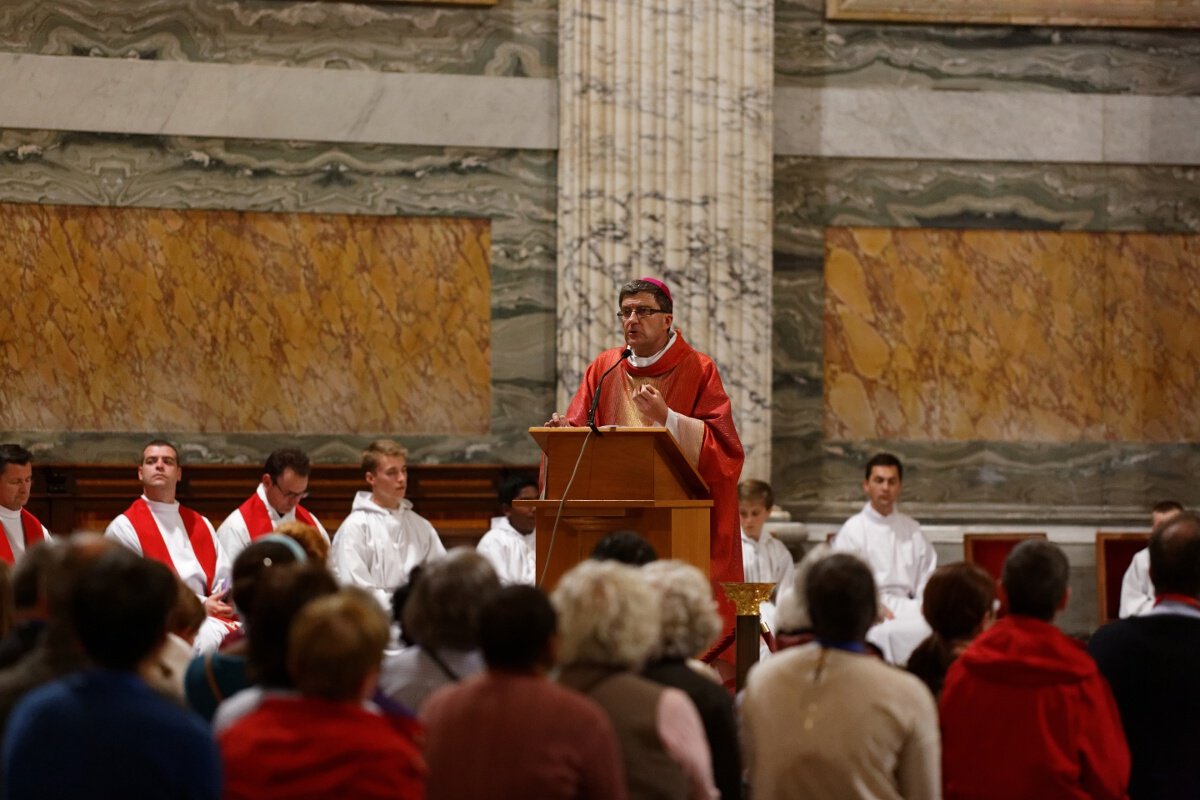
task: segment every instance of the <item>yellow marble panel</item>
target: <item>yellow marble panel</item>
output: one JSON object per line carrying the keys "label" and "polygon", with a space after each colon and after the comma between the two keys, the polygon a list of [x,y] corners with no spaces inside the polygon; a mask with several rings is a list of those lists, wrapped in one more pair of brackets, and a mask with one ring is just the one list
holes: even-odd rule
{"label": "yellow marble panel", "polygon": [[164,210],[0,204],[0,262],[10,294],[0,340],[3,399],[0,428],[21,430],[324,433],[482,434],[490,424],[490,229],[487,220]]}
{"label": "yellow marble panel", "polygon": [[1200,440],[1200,235],[1114,234],[1108,260],[1109,289],[1107,314],[1110,324],[1110,356],[1106,375],[1108,426],[1114,439],[1162,442]]}
{"label": "yellow marble panel", "polygon": [[825,433],[835,439],[899,439],[945,441],[1195,441],[1200,435],[1200,274],[1200,237],[1180,235],[840,228],[826,231]]}

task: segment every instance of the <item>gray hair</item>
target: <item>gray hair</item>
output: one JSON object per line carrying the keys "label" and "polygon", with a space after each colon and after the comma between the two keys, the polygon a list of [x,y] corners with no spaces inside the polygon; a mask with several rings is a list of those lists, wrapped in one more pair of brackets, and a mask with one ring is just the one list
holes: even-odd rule
{"label": "gray hair", "polygon": [[618,562],[589,560],[580,563],[562,577],[550,598],[559,615],[560,640],[558,653],[561,664],[585,663],[635,669],[642,665],[657,642],[660,628],[661,606],[658,594],[652,589],[638,569]]}
{"label": "gray hair", "polygon": [[829,544],[819,543],[808,551],[794,569],[793,580],[789,586],[780,587],[779,591],[776,618],[776,630],[782,632],[789,632],[803,630],[813,627],[805,595],[805,587],[808,575],[814,565],[834,553]]}
{"label": "gray hair", "polygon": [[647,582],[659,592],[662,606],[659,640],[651,655],[656,658],[692,658],[707,648],[721,632],[722,625],[709,581],[700,570],[679,560],[663,560],[644,565],[641,571]]}
{"label": "gray hair", "polygon": [[477,649],[479,643],[478,626],[479,611],[502,586],[494,569],[488,560],[470,548],[455,548],[445,557],[426,564],[412,594],[403,608],[403,625],[407,634],[416,642],[428,648],[447,648],[461,650]]}

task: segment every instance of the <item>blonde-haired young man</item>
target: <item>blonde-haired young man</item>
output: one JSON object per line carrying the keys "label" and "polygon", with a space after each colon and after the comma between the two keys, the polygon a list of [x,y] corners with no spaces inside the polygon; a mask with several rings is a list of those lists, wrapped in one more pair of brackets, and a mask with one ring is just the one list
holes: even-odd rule
{"label": "blonde-haired young man", "polygon": [[445,554],[445,549],[436,531],[430,523],[413,511],[411,502],[405,498],[407,483],[407,449],[392,440],[376,440],[363,452],[362,465],[369,490],[356,493],[351,513],[340,526],[334,538],[329,563],[332,572],[341,584],[358,586],[372,592],[383,609],[391,609],[391,596],[396,587],[405,583],[412,568]]}

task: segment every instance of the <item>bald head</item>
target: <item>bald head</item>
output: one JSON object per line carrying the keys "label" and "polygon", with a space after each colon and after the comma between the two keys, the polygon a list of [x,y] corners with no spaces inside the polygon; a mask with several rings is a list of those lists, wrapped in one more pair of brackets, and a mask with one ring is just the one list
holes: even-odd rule
{"label": "bald head", "polygon": [[1151,580],[1157,593],[1181,594],[1190,597],[1200,597],[1200,516],[1195,512],[1180,512],[1170,519],[1156,527],[1150,538],[1149,547]]}

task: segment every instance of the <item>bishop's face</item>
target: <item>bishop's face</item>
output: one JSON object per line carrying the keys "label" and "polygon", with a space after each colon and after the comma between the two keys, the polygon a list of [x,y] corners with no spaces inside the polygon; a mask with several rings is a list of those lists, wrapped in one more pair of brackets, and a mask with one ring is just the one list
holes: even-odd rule
{"label": "bishop's face", "polygon": [[625,297],[621,302],[620,307],[624,337],[626,343],[637,357],[649,357],[660,351],[668,342],[674,315],[661,310],[654,295],[648,292],[643,292]]}

